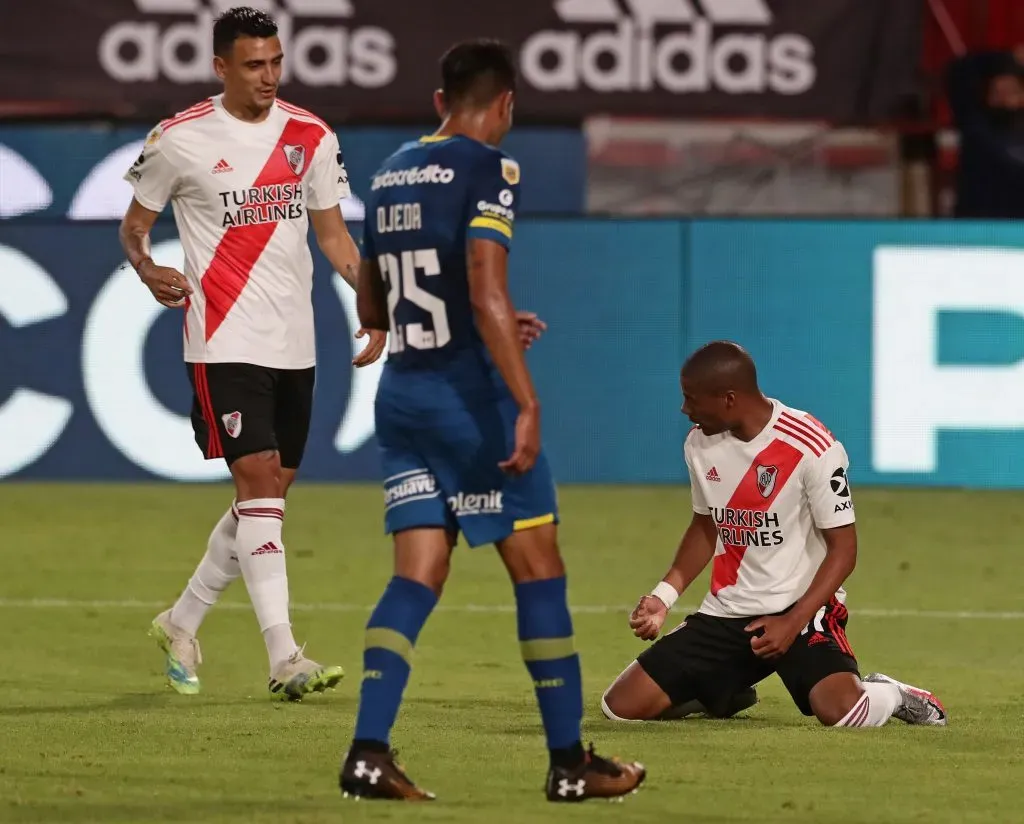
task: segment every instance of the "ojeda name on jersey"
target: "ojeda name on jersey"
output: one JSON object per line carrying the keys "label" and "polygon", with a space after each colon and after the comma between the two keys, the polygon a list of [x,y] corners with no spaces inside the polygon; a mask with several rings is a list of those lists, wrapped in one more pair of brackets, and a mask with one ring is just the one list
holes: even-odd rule
{"label": "ojeda name on jersey", "polygon": [[422,229],[422,208],[419,202],[413,203],[403,203],[386,206],[378,207],[376,211],[377,229],[379,233],[384,233],[406,231],[413,231]]}

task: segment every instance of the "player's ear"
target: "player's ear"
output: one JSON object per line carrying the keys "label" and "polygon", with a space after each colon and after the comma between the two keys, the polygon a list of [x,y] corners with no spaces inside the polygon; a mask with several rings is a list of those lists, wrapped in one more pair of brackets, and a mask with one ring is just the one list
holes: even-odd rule
{"label": "player's ear", "polygon": [[436,89],[433,95],[433,99],[435,110],[439,118],[443,120],[447,117],[447,105],[445,99],[444,93],[442,89]]}
{"label": "player's ear", "polygon": [[227,66],[225,60],[219,56],[214,56],[213,61],[213,67],[216,75],[222,82],[225,78]]}

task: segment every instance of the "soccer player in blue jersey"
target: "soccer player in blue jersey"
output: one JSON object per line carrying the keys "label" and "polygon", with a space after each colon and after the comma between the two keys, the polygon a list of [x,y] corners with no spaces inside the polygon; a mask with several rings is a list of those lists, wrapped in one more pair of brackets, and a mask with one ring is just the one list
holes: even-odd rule
{"label": "soccer player in blue jersey", "polygon": [[358,307],[362,326],[390,331],[390,352],[376,398],[376,423],[385,474],[386,526],[395,543],[395,572],[367,623],[363,677],[355,737],[342,765],[340,784],[345,794],[374,799],[429,800],[435,797],[414,784],[395,761],[389,741],[408,678],[416,639],[437,602],[449,573],[450,557],[460,530],[471,547],[494,543],[514,583],[521,651],[534,684],[551,757],[545,795],[557,802],[621,796],[634,791],[646,776],[643,765],[602,758],[581,745],[580,725],[583,712],[581,674],[567,601],[565,570],[558,550],[556,493],[550,470],[541,448],[540,405],[524,359],[516,313],[507,292],[507,261],[520,185],[520,166],[496,147],[511,127],[516,74],[510,51],[494,41],[473,41],[454,46],[442,59],[443,88],[435,94],[435,106],[443,122],[436,134],[402,146],[375,175],[366,205],[365,257],[359,278]]}

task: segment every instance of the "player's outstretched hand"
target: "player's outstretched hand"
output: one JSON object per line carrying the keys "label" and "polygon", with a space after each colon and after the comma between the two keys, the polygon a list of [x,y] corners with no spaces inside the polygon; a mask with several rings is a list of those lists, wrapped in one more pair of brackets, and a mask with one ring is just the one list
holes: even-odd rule
{"label": "player's outstretched hand", "polygon": [[751,646],[754,654],[761,658],[768,659],[776,658],[786,653],[802,629],[803,624],[795,624],[792,618],[787,615],[769,616],[756,619],[745,627],[746,632],[764,631],[759,635],[751,637]]}
{"label": "player's outstretched hand", "polygon": [[499,466],[502,470],[511,475],[520,475],[529,471],[534,465],[540,450],[540,424],[539,411],[533,407],[528,407],[520,410],[515,427],[515,447],[513,453],[507,460],[499,462]]}
{"label": "player's outstretched hand", "polygon": [[170,267],[160,266],[151,261],[146,261],[140,268],[138,273],[140,278],[149,289],[157,301],[166,307],[175,308],[183,305],[185,297],[193,293],[182,273]]}
{"label": "player's outstretched hand", "polygon": [[387,333],[381,330],[359,328],[354,337],[358,339],[369,335],[369,341],[362,351],[353,359],[352,364],[358,368],[366,366],[375,362],[379,359],[387,342]]}
{"label": "player's outstretched hand", "polygon": [[528,350],[532,345],[547,329],[547,324],[538,317],[536,313],[524,311],[516,311],[516,317],[518,325],[520,342],[525,350]]}
{"label": "player's outstretched hand", "polygon": [[629,623],[636,636],[642,640],[650,641],[656,639],[663,625],[668,613],[665,603],[658,597],[651,595],[645,595],[640,600],[637,606],[631,614]]}

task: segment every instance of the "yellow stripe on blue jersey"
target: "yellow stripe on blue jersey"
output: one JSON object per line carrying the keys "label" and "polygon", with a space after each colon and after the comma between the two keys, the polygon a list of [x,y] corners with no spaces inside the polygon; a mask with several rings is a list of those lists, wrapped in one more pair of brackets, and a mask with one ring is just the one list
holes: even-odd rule
{"label": "yellow stripe on blue jersey", "polygon": [[471,228],[483,228],[495,230],[511,239],[513,234],[511,226],[505,221],[497,218],[489,217],[482,217],[478,216],[472,220],[469,224]]}

